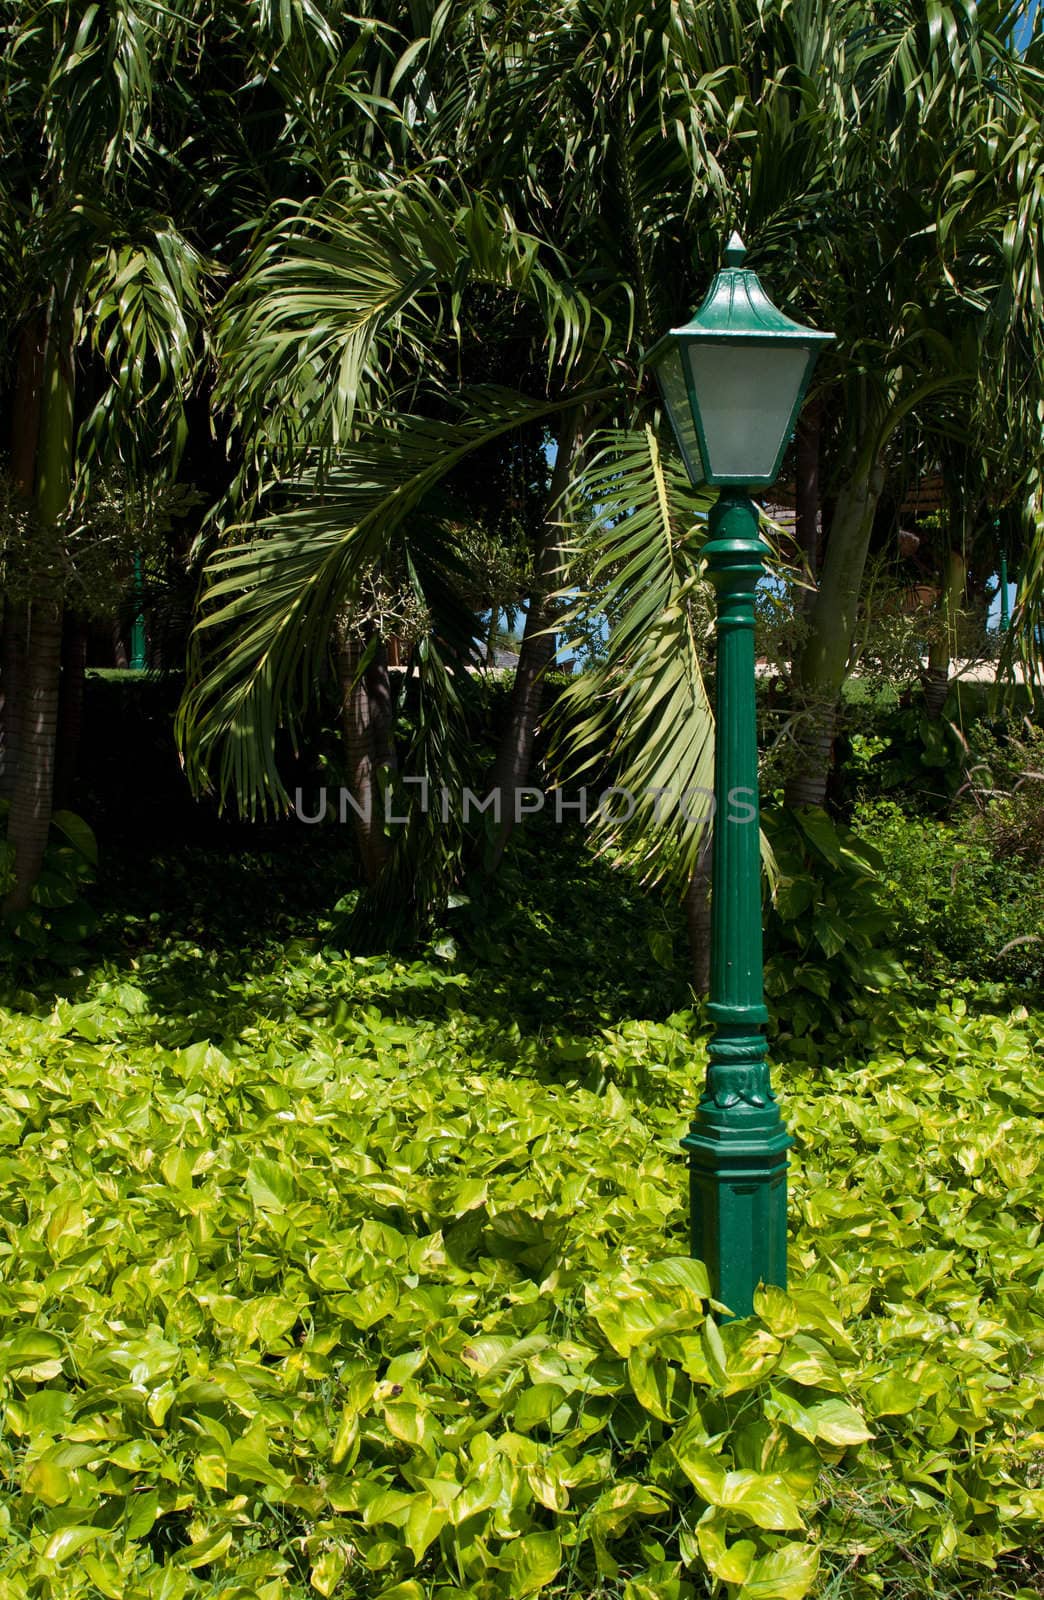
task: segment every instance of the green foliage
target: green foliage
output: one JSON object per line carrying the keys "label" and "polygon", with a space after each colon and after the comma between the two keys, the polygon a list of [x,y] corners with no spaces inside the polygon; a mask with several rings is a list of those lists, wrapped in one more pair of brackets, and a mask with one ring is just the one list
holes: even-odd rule
{"label": "green foliage", "polygon": [[[0,960],[19,966],[42,960],[65,966],[86,956],[84,941],[97,929],[97,918],[85,897],[85,890],[95,877],[98,860],[97,846],[92,830],[82,817],[66,809],[52,813],[50,836],[39,875],[33,887],[30,903],[26,909],[5,919],[0,929]],[[15,848],[5,836],[0,842],[0,898],[13,885]],[[9,802],[0,802],[0,821],[6,830]]]}
{"label": "green foliage", "polygon": [[[1040,1573],[1042,1163],[1036,1131],[1044,1105],[1044,1017],[1020,1012],[968,1016],[959,1002],[870,1021],[858,1041],[838,1032],[776,1068],[794,1136],[791,1291],[766,1290],[751,1321],[729,1325],[686,1249],[685,1180],[678,1144],[698,1094],[704,1050],[691,1014],[622,1021],[608,997],[585,1012],[586,958],[642,925],[642,902],[618,900],[549,853],[560,880],[544,906],[546,958],[530,1008],[516,1004],[535,978],[537,845],[517,863],[483,960],[439,946],[425,961],[341,954],[303,937],[280,945],[260,926],[254,955],[222,949],[201,923],[197,942],[139,929],[134,948],[48,1007],[24,995],[0,1014],[0,1196],[5,1264],[0,1292],[1,1587],[14,1600],[302,1599],[309,1594],[393,1600],[519,1600],[538,1594],[581,1600],[802,1600],[802,1596],[1010,1596],[1006,1572]],[[843,854],[835,871],[860,869],[857,843],[809,823],[805,853]],[[528,923],[511,945],[506,907],[514,894]],[[231,893],[215,860],[214,901]]]}
{"label": "green foliage", "polygon": [[167,559],[171,528],[198,507],[202,496],[185,486],[163,485],[137,490],[125,478],[98,476],[90,485],[82,500],[72,504],[54,526],[42,525],[34,515],[30,504],[18,498],[9,476],[0,472],[0,584],[8,602],[27,603],[42,575],[54,581],[65,604],[80,614],[97,620],[110,620],[127,604],[141,605],[143,597],[135,577],[135,559],[143,564],[146,591],[161,582]]}
{"label": "green foliage", "polygon": [[[865,733],[855,735],[843,771],[844,786],[858,798],[851,821],[861,849],[875,852],[878,864],[874,893],[878,912],[886,920],[888,942],[901,951],[911,978],[1016,985],[1038,984],[1044,972],[1044,950],[1039,931],[1044,920],[1044,872],[1040,869],[1044,842],[1044,789],[1041,733],[1028,722],[972,720],[970,705],[962,733],[952,724],[927,724],[937,732],[934,747],[921,742],[916,712],[862,707]],[[905,743],[900,730],[914,728],[914,736]],[[947,804],[945,790],[956,791]]]}
{"label": "green foliage", "polygon": [[[532,819],[518,832],[493,881],[476,872],[468,885],[469,895],[445,918],[460,944],[460,961],[475,967],[489,1011],[530,1030],[571,1032],[607,1025],[634,1039],[635,1054],[628,1086],[644,1095],[659,1094],[658,1075],[642,1062],[649,1036],[645,1025],[631,1023],[632,1016],[663,1016],[687,1006],[690,996],[681,905],[638,888],[630,876],[584,849],[579,833]],[[621,1085],[618,1060],[614,1080]]]}
{"label": "green foliage", "polygon": [[941,811],[949,806],[966,780],[970,759],[969,744],[954,721],[930,718],[919,703],[889,706],[883,696],[856,702],[848,707],[846,748],[842,749],[838,788],[846,800],[882,795],[898,795],[915,789],[920,805]]}
{"label": "green foliage", "polygon": [[840,1026],[855,1001],[867,993],[888,989],[906,975],[892,950],[896,934],[878,900],[883,858],[871,839],[835,822],[821,809],[809,807],[795,811],[782,808],[763,812],[763,824],[779,873],[766,923],[766,992],[774,1015],[795,1036],[821,1031],[824,1025]]}
{"label": "green foliage", "polygon": [[910,968],[925,977],[944,976],[1011,983],[1038,983],[1044,971],[1044,954],[1039,931],[1044,921],[1044,879],[1038,855],[1028,865],[1012,851],[998,849],[998,835],[1024,827],[1023,808],[1002,801],[984,816],[968,810],[952,821],[916,816],[894,802],[881,801],[858,808],[855,827],[862,842],[878,849],[887,864],[878,881],[878,903],[890,926],[892,939],[909,951]]}

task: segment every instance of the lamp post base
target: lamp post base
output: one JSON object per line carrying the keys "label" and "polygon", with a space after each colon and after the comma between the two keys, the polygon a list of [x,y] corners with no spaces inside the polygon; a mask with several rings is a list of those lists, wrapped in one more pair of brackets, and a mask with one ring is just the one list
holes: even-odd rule
{"label": "lamp post base", "polygon": [[786,1287],[787,1247],[787,1153],[792,1143],[774,1102],[763,1108],[701,1106],[682,1145],[689,1153],[692,1254],[707,1263],[714,1297],[729,1307],[735,1318],[751,1315],[755,1289],[762,1283]]}

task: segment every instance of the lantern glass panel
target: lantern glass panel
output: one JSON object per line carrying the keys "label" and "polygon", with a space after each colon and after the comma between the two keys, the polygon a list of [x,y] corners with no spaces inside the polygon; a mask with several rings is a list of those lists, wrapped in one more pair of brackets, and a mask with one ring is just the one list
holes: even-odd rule
{"label": "lantern glass panel", "polygon": [[691,482],[695,485],[703,481],[704,476],[696,427],[684,374],[681,353],[677,346],[672,346],[657,368],[656,373],[676,441]]}
{"label": "lantern glass panel", "polygon": [[707,477],[717,482],[768,482],[774,477],[781,452],[789,437],[795,412],[812,354],[807,346],[795,343],[692,342],[687,342],[684,355],[689,365],[691,391],[697,402],[702,425]]}

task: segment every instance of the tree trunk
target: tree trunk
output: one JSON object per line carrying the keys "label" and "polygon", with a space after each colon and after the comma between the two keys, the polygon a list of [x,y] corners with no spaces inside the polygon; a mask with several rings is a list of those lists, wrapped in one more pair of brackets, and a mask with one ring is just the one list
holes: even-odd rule
{"label": "tree trunk", "polygon": [[32,612],[31,643],[22,699],[18,770],[13,790],[7,836],[15,848],[14,870],[15,881],[4,902],[4,913],[17,913],[27,908],[44,859],[52,811],[62,636],[62,612],[60,602],[53,600],[35,604]]}
{"label": "tree trunk", "polygon": [[390,774],[398,771],[397,753],[394,740],[395,700],[390,677],[387,644],[381,643],[365,675],[366,688],[369,700],[371,722],[373,733],[373,752],[377,766],[387,769]]}
{"label": "tree trunk", "polygon": [[4,609],[2,648],[0,666],[0,798],[11,800],[18,767],[22,697],[24,687],[28,616],[25,603],[16,598],[7,600]]}
{"label": "tree trunk", "polygon": [[30,503],[35,493],[44,373],[46,321],[38,312],[23,326],[19,338],[11,432],[11,471],[15,493],[22,500]]}
{"label": "tree trunk", "polygon": [[[35,487],[44,369],[46,322],[38,312],[24,324],[19,335],[11,420],[10,467],[15,497],[27,505],[32,503]],[[11,800],[18,761],[20,706],[28,632],[28,609],[17,585],[9,589],[4,605],[2,651],[0,658],[0,798]],[[17,580],[22,582],[24,559],[18,559]]]}
{"label": "tree trunk", "polygon": [[[804,557],[811,582],[815,584],[819,570],[821,512],[820,471],[820,449],[822,410],[821,401],[817,398],[808,403],[803,411],[797,428],[796,449],[796,487],[795,502],[797,543]],[[801,604],[804,612],[810,613],[815,603],[815,588],[804,591]]]}
{"label": "tree trunk", "polygon": [[847,675],[857,619],[860,592],[875,514],[885,481],[884,467],[876,461],[869,469],[850,478],[841,489],[830,530],[821,576],[810,618],[811,631],[799,664],[798,687],[808,721],[804,734],[800,736],[797,769],[787,784],[785,798],[788,806],[823,805],[830,768],[839,696]]}
{"label": "tree trunk", "polygon": [[44,859],[52,807],[62,639],[62,600],[57,548],[59,524],[69,505],[72,484],[74,375],[72,353],[74,290],[71,279],[56,297],[48,331],[40,411],[35,480],[36,547],[31,553],[31,600],[29,608],[29,644],[19,721],[19,755],[8,825],[8,841],[14,845],[14,883],[4,902],[4,913],[17,913],[27,908]]}
{"label": "tree trunk", "polygon": [[55,809],[71,807],[78,766],[82,730],[88,631],[85,619],[77,613],[67,613],[63,632],[54,793]]}
{"label": "tree trunk", "polygon": [[355,804],[350,808],[366,884],[374,885],[386,857],[386,843],[381,826],[382,802],[377,777],[370,698],[365,674],[358,675],[364,646],[343,627],[338,627],[337,648],[337,664],[341,698],[342,732],[349,791]]}
{"label": "tree trunk", "polygon": [[529,777],[542,697],[544,676],[555,657],[555,639],[547,624],[553,619],[549,600],[558,584],[563,552],[563,530],[555,520],[560,510],[560,502],[569,481],[577,444],[579,412],[568,413],[559,432],[556,459],[550,488],[548,508],[542,530],[542,541],[514,681],[508,721],[498,751],[492,783],[500,795],[500,821],[488,868],[491,873],[497,869],[515,823],[516,796]]}
{"label": "tree trunk", "polygon": [[687,888],[685,901],[691,960],[692,984],[698,998],[706,998],[710,988],[711,952],[711,883],[712,833],[708,827],[701,842],[695,867]]}
{"label": "tree trunk", "polygon": [[490,619],[487,636],[486,657],[486,665],[489,669],[495,666],[495,639],[497,626],[499,618],[499,608],[494,605],[491,610]]}
{"label": "tree trunk", "polygon": [[930,644],[927,668],[922,682],[926,712],[931,720],[940,720],[947,699],[956,620],[963,599],[966,577],[966,563],[962,552],[952,548],[947,552],[945,576],[938,603],[939,632]]}

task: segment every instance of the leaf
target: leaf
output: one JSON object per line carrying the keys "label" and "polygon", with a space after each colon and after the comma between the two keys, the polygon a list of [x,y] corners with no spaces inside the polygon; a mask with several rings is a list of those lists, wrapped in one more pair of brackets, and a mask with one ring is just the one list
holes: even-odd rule
{"label": "leaf", "polygon": [[513,1424],[518,1431],[524,1433],[547,1422],[562,1404],[565,1397],[562,1390],[557,1384],[540,1383],[522,1391],[515,1406]]}
{"label": "leaf", "polygon": [[405,1526],[405,1541],[415,1561],[419,1563],[428,1547],[437,1537],[449,1519],[449,1511],[434,1503],[430,1494],[424,1493],[415,1497],[409,1511]]}
{"label": "leaf", "polygon": [[509,1592],[514,1600],[520,1600],[545,1588],[553,1582],[562,1564],[561,1542],[558,1533],[553,1531],[528,1534],[510,1544],[505,1555],[506,1568],[509,1575]]}
{"label": "leaf", "polygon": [[682,1470],[704,1500],[713,1505],[723,1504],[726,1486],[727,1471],[725,1466],[704,1444],[696,1442],[688,1430],[684,1430],[671,1441],[671,1451]]}
{"label": "leaf", "polygon": [[841,1382],[836,1363],[826,1350],[814,1340],[798,1334],[789,1345],[785,1346],[779,1357],[777,1375],[781,1377],[787,1377],[800,1384],[811,1387],[840,1388]]}
{"label": "leaf", "polygon": [[348,1459],[348,1464],[352,1465],[358,1452],[359,1428],[359,1412],[353,1405],[346,1405],[343,1409],[340,1423],[331,1448],[331,1463],[336,1466]]}
{"label": "leaf", "polygon": [[816,1436],[835,1446],[844,1447],[861,1444],[874,1437],[858,1411],[852,1406],[839,1400],[829,1399],[810,1406],[808,1411]]}
{"label": "leaf", "polygon": [[245,1182],[246,1190],[259,1209],[280,1212],[293,1200],[295,1190],[292,1171],[269,1159],[256,1156],[248,1165]]}
{"label": "leaf", "polygon": [[183,1190],[192,1190],[192,1167],[181,1148],[175,1147],[166,1153],[161,1162],[161,1169],[165,1182],[173,1188]]}
{"label": "leaf", "polygon": [[897,1373],[889,1373],[880,1380],[872,1384],[866,1392],[872,1414],[876,1417],[890,1415],[905,1415],[917,1409],[924,1401],[926,1397],[924,1389],[916,1383]]}
{"label": "leaf", "polygon": [[401,524],[457,465],[501,437],[573,409],[584,397],[533,399],[514,391],[489,387],[453,394],[454,420],[397,414],[387,407],[360,419],[319,484],[314,473],[283,488],[297,493],[295,503],[260,524],[240,530],[241,543],[218,547],[207,562],[200,616],[194,631],[189,685],[178,714],[178,736],[195,788],[205,786],[214,767],[220,797],[235,796],[244,814],[290,802],[277,765],[278,728],[296,733],[327,652],[335,618],[399,535]]}
{"label": "leaf", "polygon": [[675,1374],[664,1359],[656,1356],[648,1357],[639,1349],[632,1352],[627,1359],[628,1378],[633,1391],[643,1408],[662,1421],[668,1422],[672,1420],[670,1403],[674,1388]]}
{"label": "leaf", "polygon": [[628,1580],[623,1590],[623,1600],[680,1600],[684,1592],[681,1577],[681,1564],[677,1562],[659,1562]]}
{"label": "leaf", "polygon": [[61,1528],[51,1535],[44,1548],[44,1557],[60,1564],[87,1545],[99,1538],[103,1538],[112,1530],[88,1525],[74,1525]]}
{"label": "leaf", "polygon": [[758,1526],[770,1530],[784,1530],[804,1527],[803,1519],[791,1493],[781,1479],[748,1471],[735,1471],[727,1474],[717,1503],[727,1509],[740,1511]]}
{"label": "leaf", "polygon": [[66,1503],[71,1497],[73,1490],[72,1476],[50,1456],[42,1456],[26,1467],[23,1480],[23,1487],[26,1494],[38,1498],[45,1506],[56,1506]]}
{"label": "leaf", "polygon": [[814,1546],[791,1542],[755,1560],[736,1600],[804,1600],[814,1586],[819,1571],[819,1550]]}
{"label": "leaf", "polygon": [[176,1551],[172,1559],[179,1566],[191,1569],[217,1562],[226,1554],[231,1545],[233,1536],[231,1530],[216,1530],[191,1543],[188,1547]]}
{"label": "leaf", "polygon": [[753,1302],[754,1313],[762,1318],[773,1334],[784,1339],[797,1332],[800,1325],[800,1312],[794,1302],[785,1291],[773,1285],[763,1285],[755,1290]]}
{"label": "leaf", "polygon": [[68,810],[58,810],[51,814],[51,827],[60,833],[79,854],[91,865],[96,867],[98,863],[98,851],[97,842],[92,830],[83,818]]}
{"label": "leaf", "polygon": [[742,1584],[750,1572],[757,1553],[757,1546],[750,1539],[739,1539],[730,1546],[725,1539],[725,1527],[716,1513],[710,1513],[701,1518],[695,1531],[700,1555],[714,1577],[731,1584]]}
{"label": "leaf", "polygon": [[345,1553],[338,1545],[324,1551],[311,1569],[309,1577],[310,1584],[317,1592],[325,1597],[333,1595],[347,1566],[347,1559]]}
{"label": "leaf", "polygon": [[235,1310],[230,1319],[230,1327],[249,1344],[271,1345],[285,1335],[298,1321],[299,1309],[297,1305],[278,1296],[264,1296],[254,1300],[249,1300]]}
{"label": "leaf", "polygon": [[707,832],[713,791],[713,718],[703,677],[704,641],[697,632],[691,600],[698,580],[693,525],[709,505],[712,491],[702,492],[697,503],[680,460],[664,454],[652,425],[640,430],[606,430],[595,437],[573,492],[579,505],[598,508],[584,529],[573,537],[569,556],[590,575],[584,589],[559,624],[589,634],[593,613],[614,618],[603,658],[569,684],[556,710],[550,759],[559,782],[577,786],[611,768],[615,787],[629,797],[626,805],[598,807],[591,833],[605,846],[624,851],[646,881],[688,882]]}
{"label": "leaf", "polygon": [[702,1261],[687,1256],[665,1258],[654,1262],[642,1271],[643,1280],[660,1287],[667,1287],[679,1293],[683,1302],[696,1310],[701,1310],[711,1297],[711,1286],[706,1266]]}
{"label": "leaf", "polygon": [[556,1513],[566,1510],[570,1501],[569,1490],[557,1472],[550,1466],[534,1463],[525,1467],[526,1478],[535,1499],[546,1508]]}
{"label": "leaf", "polygon": [[0,1341],[0,1372],[10,1373],[36,1367],[42,1363],[56,1361],[61,1363],[65,1353],[63,1343],[54,1335],[39,1329],[29,1328],[20,1331]]}
{"label": "leaf", "polygon": [[627,1356],[672,1315],[672,1307],[665,1301],[643,1295],[632,1287],[624,1288],[617,1297],[602,1299],[592,1288],[588,1293],[588,1304],[592,1314],[613,1349],[621,1356]]}
{"label": "leaf", "polygon": [[794,817],[802,833],[817,852],[831,867],[838,868],[842,866],[842,846],[835,824],[821,807],[801,806],[794,809]]}

